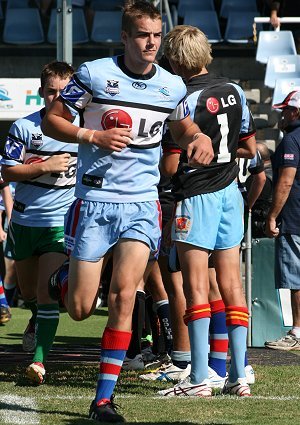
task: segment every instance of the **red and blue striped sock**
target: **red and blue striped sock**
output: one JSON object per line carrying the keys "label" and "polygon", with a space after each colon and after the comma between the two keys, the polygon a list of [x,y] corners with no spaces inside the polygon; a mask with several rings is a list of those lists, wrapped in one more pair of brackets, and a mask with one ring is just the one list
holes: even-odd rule
{"label": "red and blue striped sock", "polygon": [[3,284],[1,280],[0,281],[0,306],[7,307],[8,307],[8,305],[5,294]]}
{"label": "red and blue striped sock", "polygon": [[219,299],[220,300],[210,301],[211,311],[211,317],[209,331],[210,347],[209,360],[208,364],[219,376],[224,377],[226,376],[226,363],[228,348],[228,330],[226,325],[226,321],[225,306],[223,300]]}
{"label": "red and blue striped sock", "polygon": [[118,330],[106,327],[103,334],[101,344],[101,348],[100,369],[98,377],[95,400],[98,405],[102,402],[110,400],[112,394],[116,385],[127,350],[128,349],[132,333]]}

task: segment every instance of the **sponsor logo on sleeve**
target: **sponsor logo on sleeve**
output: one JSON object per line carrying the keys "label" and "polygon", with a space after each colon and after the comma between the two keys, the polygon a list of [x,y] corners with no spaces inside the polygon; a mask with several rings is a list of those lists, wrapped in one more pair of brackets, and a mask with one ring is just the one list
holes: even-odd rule
{"label": "sponsor logo on sleeve", "polygon": [[15,160],[19,160],[21,157],[24,146],[22,142],[19,142],[15,140],[8,140],[8,141],[5,146],[5,153],[8,158]]}
{"label": "sponsor logo on sleeve", "polygon": [[63,90],[61,93],[62,97],[65,99],[66,99],[72,103],[76,103],[85,93],[85,91],[77,84],[75,80],[71,80]]}
{"label": "sponsor logo on sleeve", "polygon": [[284,153],[284,160],[294,160],[294,154],[290,154],[286,153],[285,155]]}

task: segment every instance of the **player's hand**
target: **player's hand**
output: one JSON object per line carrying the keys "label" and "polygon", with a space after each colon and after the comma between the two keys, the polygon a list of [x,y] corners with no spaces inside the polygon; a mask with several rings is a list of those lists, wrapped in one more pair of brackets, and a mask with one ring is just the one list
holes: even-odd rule
{"label": "player's hand", "polygon": [[132,137],[131,128],[112,128],[112,129],[100,131],[96,131],[93,136],[92,143],[101,148],[107,150],[115,151],[116,152],[120,152],[132,142]]}
{"label": "player's hand", "polygon": [[71,157],[72,156],[68,153],[64,153],[60,154],[57,154],[52,156],[45,161],[44,161],[43,165],[45,173],[52,172],[59,173],[68,171],[69,165],[69,161]]}
{"label": "player's hand", "polygon": [[279,230],[276,224],[276,219],[271,217],[268,217],[266,221],[265,233],[268,237],[273,238],[277,237],[279,234]]}
{"label": "player's hand", "polygon": [[198,137],[192,142],[187,146],[188,163],[190,166],[197,167],[197,165],[208,165],[212,161],[214,157],[214,153],[210,137],[202,133],[197,133]]}
{"label": "player's hand", "polygon": [[0,242],[2,242],[6,240],[7,238],[7,233],[2,229],[0,229]]}

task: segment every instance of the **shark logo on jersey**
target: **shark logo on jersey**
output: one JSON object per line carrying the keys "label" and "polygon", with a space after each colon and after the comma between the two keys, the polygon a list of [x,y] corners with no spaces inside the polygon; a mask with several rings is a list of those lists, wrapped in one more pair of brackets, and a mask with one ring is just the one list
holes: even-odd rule
{"label": "shark logo on jersey", "polygon": [[21,141],[13,140],[9,139],[9,136],[8,139],[8,140],[5,146],[5,157],[15,160],[20,160],[24,146],[22,142]]}
{"label": "shark logo on jersey", "polygon": [[74,79],[71,79],[71,80],[63,90],[62,92],[63,98],[68,100],[72,103],[76,103],[85,93],[85,92],[77,83]]}
{"label": "shark logo on jersey", "polygon": [[35,147],[40,147],[44,144],[43,143],[42,133],[34,133],[36,134],[32,134],[31,140],[31,144]]}
{"label": "shark logo on jersey", "polygon": [[159,93],[160,93],[165,97],[169,97],[170,95],[168,88],[164,87],[163,87],[159,89]]}
{"label": "shark logo on jersey", "polygon": [[113,109],[104,113],[102,117],[101,122],[102,127],[104,130],[108,130],[114,128],[132,128],[132,119],[128,113],[120,109]]}
{"label": "shark logo on jersey", "polygon": [[107,85],[105,91],[105,92],[110,94],[111,96],[115,96],[115,95],[120,93],[119,85],[119,81],[117,80],[107,80]]}

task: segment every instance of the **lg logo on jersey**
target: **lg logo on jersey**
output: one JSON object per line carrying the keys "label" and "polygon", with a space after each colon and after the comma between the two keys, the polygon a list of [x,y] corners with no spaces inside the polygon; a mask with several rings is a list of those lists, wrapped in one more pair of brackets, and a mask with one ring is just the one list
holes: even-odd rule
{"label": "lg logo on jersey", "polygon": [[[214,97],[211,97],[207,99],[206,103],[206,107],[209,112],[213,114],[217,114],[220,108],[219,100]],[[223,107],[224,108],[234,105],[237,103],[235,98],[232,94],[228,96],[226,100],[225,100],[222,96],[220,100]]]}
{"label": "lg logo on jersey", "polygon": [[[125,111],[120,109],[113,109],[104,113],[101,120],[101,125],[104,130],[108,130],[114,128],[132,128],[132,119],[129,114]],[[152,137],[157,134],[160,130],[163,123],[160,121],[153,123],[148,133],[146,130],[146,119],[141,118],[139,123],[138,136],[142,137],[146,137],[150,136]]]}
{"label": "lg logo on jersey", "polygon": [[122,110],[118,109],[112,109],[103,114],[101,121],[101,124],[104,130],[108,130],[114,128],[132,128],[132,120],[129,114],[126,112]]}

